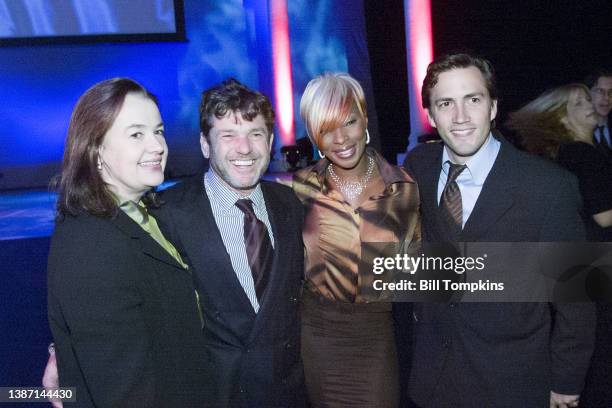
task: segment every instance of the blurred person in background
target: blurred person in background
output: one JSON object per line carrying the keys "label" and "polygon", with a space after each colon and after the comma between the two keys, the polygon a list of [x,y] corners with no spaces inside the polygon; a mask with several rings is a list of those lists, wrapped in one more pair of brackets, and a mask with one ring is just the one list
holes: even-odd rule
{"label": "blurred person in background", "polygon": [[597,146],[593,138],[593,132],[598,122],[598,115],[593,107],[588,87],[577,83],[558,87],[547,91],[517,111],[510,114],[510,118],[506,124],[508,128],[516,132],[519,142],[526,151],[554,160],[577,176],[583,200],[583,217],[587,230],[587,238],[592,241],[612,241],[612,173],[612,167],[609,161]]}

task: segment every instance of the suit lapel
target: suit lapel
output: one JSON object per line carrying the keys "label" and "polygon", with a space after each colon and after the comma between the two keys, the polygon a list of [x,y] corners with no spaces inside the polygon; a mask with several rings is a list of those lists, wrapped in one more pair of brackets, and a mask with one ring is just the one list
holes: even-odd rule
{"label": "suit lapel", "polygon": [[442,153],[443,146],[441,143],[438,148],[434,151],[434,154],[423,163],[422,177],[418,181],[422,197],[421,199],[423,208],[421,213],[429,215],[430,219],[427,225],[430,230],[428,234],[428,238],[435,241],[443,241],[447,239],[445,226],[439,215],[439,209],[437,195],[439,178],[441,169]]}
{"label": "suit lapel", "polygon": [[512,163],[514,162],[512,157],[515,153],[514,148],[501,138],[501,148],[494,164],[486,179],[474,208],[464,227],[462,235],[462,241],[469,242],[475,242],[511,208],[514,202],[513,195],[519,182],[513,175]]}
{"label": "suit lapel", "polygon": [[222,240],[220,232],[215,221],[207,194],[202,186],[185,201],[185,205],[178,210],[181,214],[177,217],[182,220],[179,232],[181,236],[181,242],[195,269],[199,285],[211,298],[224,297],[232,298],[232,302],[236,302],[239,309],[255,316],[254,311],[250,302],[238,280],[232,266],[230,257]]}
{"label": "suit lapel", "polygon": [[116,217],[112,220],[113,224],[127,236],[132,239],[137,240],[143,253],[159,261],[181,270],[184,271],[183,267],[140,226],[122,211],[119,211]]}

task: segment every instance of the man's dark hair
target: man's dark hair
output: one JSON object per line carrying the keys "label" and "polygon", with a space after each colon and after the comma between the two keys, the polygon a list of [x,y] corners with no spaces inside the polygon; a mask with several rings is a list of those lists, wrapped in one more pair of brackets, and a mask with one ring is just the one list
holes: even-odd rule
{"label": "man's dark hair", "polygon": [[494,70],[492,64],[486,59],[463,53],[446,55],[435,60],[428,66],[421,93],[422,99],[422,106],[426,109],[430,109],[430,99],[431,91],[437,83],[440,74],[455,69],[459,69],[472,67],[476,67],[482,74],[485,81],[485,85],[492,100],[496,100],[498,97]]}
{"label": "man's dark hair", "polygon": [[591,89],[592,89],[600,78],[603,77],[612,77],[612,70],[601,68],[599,68],[590,73],[584,80],[584,82],[590,90]]}
{"label": "man's dark hair", "polygon": [[268,130],[271,136],[273,130],[275,117],[273,109],[269,100],[266,96],[245,86],[234,78],[229,78],[221,83],[203,92],[199,109],[200,117],[200,129],[203,135],[209,140],[209,132],[212,127],[212,120],[213,116],[220,119],[231,112],[235,113],[239,111],[244,119],[251,122],[257,115],[261,114]]}

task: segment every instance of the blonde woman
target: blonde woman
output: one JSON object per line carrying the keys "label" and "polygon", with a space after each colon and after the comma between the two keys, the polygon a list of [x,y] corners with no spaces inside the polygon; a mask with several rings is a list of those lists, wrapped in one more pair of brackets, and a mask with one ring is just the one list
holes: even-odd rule
{"label": "blonde woman", "polygon": [[594,146],[593,131],[597,123],[588,88],[582,84],[575,83],[558,87],[547,91],[517,111],[511,114],[507,126],[516,132],[522,145],[526,150],[544,157],[555,160],[577,176],[581,193],[584,201],[584,219],[589,239],[599,241],[612,241],[612,167],[608,159]]}
{"label": "blonde woman", "polygon": [[309,136],[322,158],[314,165],[297,172],[294,177],[293,188],[305,207],[304,241],[305,249],[305,287],[302,304],[302,350],[308,394],[312,406],[339,407],[357,406],[396,407],[399,400],[398,367],[390,303],[366,303],[360,289],[361,277],[358,268],[361,257],[361,245],[365,242],[411,242],[420,238],[418,209],[419,199],[417,186],[405,170],[390,164],[369,145],[368,121],[364,93],[359,83],[347,73],[328,73],[311,80],[303,94],[300,109]]}

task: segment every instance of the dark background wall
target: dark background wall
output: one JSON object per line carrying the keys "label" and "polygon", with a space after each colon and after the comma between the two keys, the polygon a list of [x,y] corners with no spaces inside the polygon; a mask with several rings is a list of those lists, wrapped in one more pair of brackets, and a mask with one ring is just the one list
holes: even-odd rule
{"label": "dark background wall", "polygon": [[603,0],[559,1],[526,0],[511,1],[442,0],[431,0],[434,41],[434,54],[438,55],[463,49],[483,55],[493,63],[497,71],[501,98],[500,111],[502,122],[508,112],[519,108],[548,88],[575,81],[581,81],[590,71],[599,66],[612,67],[612,2]]}
{"label": "dark background wall", "polygon": [[378,119],[378,127],[381,135],[380,151],[386,159],[395,162],[397,153],[406,151],[410,127],[408,89],[407,60],[404,17],[404,8],[402,0],[393,0],[385,2],[385,7],[380,7],[380,3],[372,0],[365,0],[365,7],[367,42],[370,59],[370,69]]}

